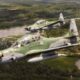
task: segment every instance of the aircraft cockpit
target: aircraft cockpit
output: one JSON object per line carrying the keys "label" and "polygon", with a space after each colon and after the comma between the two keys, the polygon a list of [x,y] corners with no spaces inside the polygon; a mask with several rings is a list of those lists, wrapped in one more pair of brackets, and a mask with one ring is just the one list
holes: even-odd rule
{"label": "aircraft cockpit", "polygon": [[21,37],[23,38],[15,42],[12,46],[13,47],[18,48],[22,46],[24,46],[32,42],[37,41],[41,39],[41,36],[38,34],[29,34],[31,35],[27,35],[23,37]]}

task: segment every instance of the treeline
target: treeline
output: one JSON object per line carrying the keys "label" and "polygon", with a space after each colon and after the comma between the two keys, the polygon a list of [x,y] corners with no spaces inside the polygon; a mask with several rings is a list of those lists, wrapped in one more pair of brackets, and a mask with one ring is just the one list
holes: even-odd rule
{"label": "treeline", "polygon": [[3,50],[7,48],[11,47],[11,46],[17,39],[21,37],[22,36],[11,36],[13,37],[4,38],[0,38],[0,50]]}
{"label": "treeline", "polygon": [[69,17],[67,18],[76,17],[80,17],[80,7],[79,7],[80,5],[74,4],[69,5],[71,4],[64,4],[66,5],[62,4],[44,4],[46,5],[42,4],[37,4],[39,5],[35,4],[33,5],[8,5],[6,6],[8,7],[4,7],[7,5],[2,6],[0,6],[0,28],[4,28],[2,29],[9,28],[19,26],[28,25],[32,24],[36,21],[40,19],[46,19],[53,20],[58,19],[59,16],[58,16],[60,12],[64,12],[63,13],[66,18]]}

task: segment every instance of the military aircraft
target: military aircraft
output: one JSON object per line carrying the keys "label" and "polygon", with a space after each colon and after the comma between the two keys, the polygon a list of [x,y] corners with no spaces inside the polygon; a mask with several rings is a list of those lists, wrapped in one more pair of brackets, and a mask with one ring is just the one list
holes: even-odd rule
{"label": "military aircraft", "polygon": [[79,36],[77,28],[75,21],[75,19],[71,19],[70,23],[70,27],[68,35],[65,35],[61,37],[54,38],[54,37],[49,38],[42,36],[39,32],[32,34],[28,34],[27,36],[27,34],[15,42],[10,48],[0,51],[0,62],[2,63],[16,61],[23,59],[26,59],[28,63],[29,62],[35,62],[47,59],[52,58],[63,56],[67,56],[65,54],[55,53],[56,50],[57,52],[57,50],[66,48],[75,46],[80,44],[79,41]]}
{"label": "military aircraft", "polygon": [[44,19],[40,20],[39,20],[32,25],[31,25],[24,29],[26,29],[26,30],[31,32],[35,32],[39,30],[45,30],[49,29],[56,28],[65,24],[65,22],[64,17],[62,13],[60,13],[59,18],[57,21],[48,21]]}
{"label": "military aircraft", "polygon": [[[64,25],[70,21],[70,18],[67,18],[63,16],[63,13],[60,13],[59,15],[59,19],[56,21],[48,21],[44,19],[36,21],[33,25],[31,25],[24,29],[30,32],[28,33],[33,33],[38,31],[39,30],[40,31],[45,30],[54,29]],[[74,18],[75,20],[79,20],[80,18]]]}

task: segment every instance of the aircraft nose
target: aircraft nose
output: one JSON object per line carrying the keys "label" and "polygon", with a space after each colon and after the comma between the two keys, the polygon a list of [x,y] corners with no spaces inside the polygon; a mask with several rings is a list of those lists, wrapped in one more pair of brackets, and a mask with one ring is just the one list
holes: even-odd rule
{"label": "aircraft nose", "polygon": [[1,60],[1,62],[10,62],[17,59],[24,57],[24,55],[23,54],[16,53],[14,54],[13,54],[9,55],[11,54],[3,56]]}
{"label": "aircraft nose", "polygon": [[10,55],[9,55],[2,57],[2,61],[1,59],[2,62],[7,62],[11,60],[12,58],[12,56]]}

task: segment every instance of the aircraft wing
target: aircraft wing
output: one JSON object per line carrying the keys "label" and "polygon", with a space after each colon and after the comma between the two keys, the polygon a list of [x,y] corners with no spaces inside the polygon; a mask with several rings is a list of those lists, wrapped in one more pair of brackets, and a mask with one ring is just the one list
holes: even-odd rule
{"label": "aircraft wing", "polygon": [[60,23],[60,21],[57,21],[50,23],[46,25],[43,27],[41,27],[41,29],[46,29],[44,27],[49,27],[47,26],[51,27],[50,26],[52,27],[52,25],[54,25],[58,23]]}
{"label": "aircraft wing", "polygon": [[39,28],[31,29],[31,30],[27,28],[24,29],[28,31],[32,31],[37,30],[35,31],[42,29],[40,30],[45,30],[49,27],[47,26],[52,27],[52,25],[54,25],[58,23],[60,23],[60,21],[54,21],[56,22],[52,22],[45,25],[43,26],[42,24]]}
{"label": "aircraft wing", "polygon": [[48,53],[52,51],[56,51],[60,49],[63,49],[75,46],[79,45],[79,43],[76,44],[66,45],[58,47],[47,49],[40,51],[32,53],[26,55],[26,57],[29,56],[33,56],[38,55],[42,53],[44,54]]}

